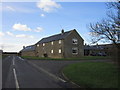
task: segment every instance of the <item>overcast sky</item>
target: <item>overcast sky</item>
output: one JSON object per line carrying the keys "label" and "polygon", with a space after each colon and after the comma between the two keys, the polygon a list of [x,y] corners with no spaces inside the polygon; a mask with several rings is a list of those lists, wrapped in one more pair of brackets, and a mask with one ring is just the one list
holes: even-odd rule
{"label": "overcast sky", "polygon": [[[73,30],[71,29],[76,29],[78,32],[83,38],[85,43],[89,44],[90,42],[89,30],[87,26],[91,22],[95,23],[93,22],[99,21],[103,18],[107,17],[106,16],[107,6],[106,8],[105,2],[55,2],[50,0],[46,0],[50,2],[48,3],[44,2],[44,0],[41,0],[41,2],[7,2],[2,3],[2,10],[0,7],[0,12],[2,16],[2,27],[0,23],[0,28],[2,28],[2,31],[0,31],[0,48],[3,48],[4,52],[5,51],[19,52],[22,48],[24,46],[35,44],[37,42],[42,38],[56,34],[60,33],[61,31],[61,29],[64,29],[66,31]],[[1,3],[0,6],[1,8]]]}

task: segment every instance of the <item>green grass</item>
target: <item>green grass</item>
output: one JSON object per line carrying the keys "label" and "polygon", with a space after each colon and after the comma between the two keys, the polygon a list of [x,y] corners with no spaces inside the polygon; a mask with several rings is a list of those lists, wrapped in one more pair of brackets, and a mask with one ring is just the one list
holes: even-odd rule
{"label": "green grass", "polygon": [[66,76],[71,80],[77,84],[85,88],[117,88],[118,86],[118,74],[117,69],[114,65],[110,63],[96,62],[85,62],[81,63],[73,64],[69,65],[63,69],[63,72],[65,75]]}
{"label": "green grass", "polygon": [[80,58],[48,58],[42,57],[28,56],[22,56],[22,58],[26,59],[39,60],[94,60],[103,59],[101,60],[105,59],[109,59],[109,57],[105,56],[107,57],[101,56],[84,56]]}
{"label": "green grass", "polygon": [[5,58],[9,55],[2,55],[3,56],[1,56],[3,60]]}

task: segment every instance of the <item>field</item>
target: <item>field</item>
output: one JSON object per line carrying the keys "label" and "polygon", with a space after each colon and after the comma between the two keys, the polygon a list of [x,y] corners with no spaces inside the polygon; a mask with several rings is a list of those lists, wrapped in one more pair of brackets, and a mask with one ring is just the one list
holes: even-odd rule
{"label": "field", "polygon": [[117,88],[118,86],[118,73],[117,69],[118,70],[116,66],[111,63],[97,62],[82,62],[84,63],[80,63],[69,65],[63,69],[63,72],[69,79],[70,80],[81,86],[85,88]]}
{"label": "field", "polygon": [[3,59],[7,57],[9,55],[2,55],[1,58]]}

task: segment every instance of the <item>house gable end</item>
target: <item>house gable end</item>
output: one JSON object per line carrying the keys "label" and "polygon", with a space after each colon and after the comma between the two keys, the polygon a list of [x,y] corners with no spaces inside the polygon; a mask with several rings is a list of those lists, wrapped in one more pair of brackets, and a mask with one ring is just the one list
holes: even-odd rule
{"label": "house gable end", "polygon": [[79,38],[83,40],[84,42],[84,40],[76,30],[75,28],[74,30],[72,30],[69,34],[69,35],[66,36],[65,39],[70,38],[68,37],[72,35],[70,34],[73,34],[73,33],[79,36]]}

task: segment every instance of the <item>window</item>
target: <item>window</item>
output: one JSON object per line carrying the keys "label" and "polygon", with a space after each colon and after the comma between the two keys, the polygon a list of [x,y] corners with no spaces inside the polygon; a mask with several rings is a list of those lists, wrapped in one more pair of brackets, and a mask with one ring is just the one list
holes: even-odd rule
{"label": "window", "polygon": [[39,47],[39,44],[37,44],[37,47]]}
{"label": "window", "polygon": [[72,54],[78,54],[78,48],[76,47],[74,48],[72,48]]}
{"label": "window", "polygon": [[59,44],[61,44],[61,40],[59,40]]}
{"label": "window", "polygon": [[73,40],[72,38],[72,43],[74,44],[78,44],[78,40],[74,38]]}
{"label": "window", "polygon": [[53,41],[51,43],[53,46]]}
{"label": "window", "polygon": [[53,53],[53,50],[51,50],[51,53]]}
{"label": "window", "polygon": [[61,53],[61,49],[59,49],[59,53]]}
{"label": "window", "polygon": [[45,46],[45,43],[43,43],[43,46]]}

